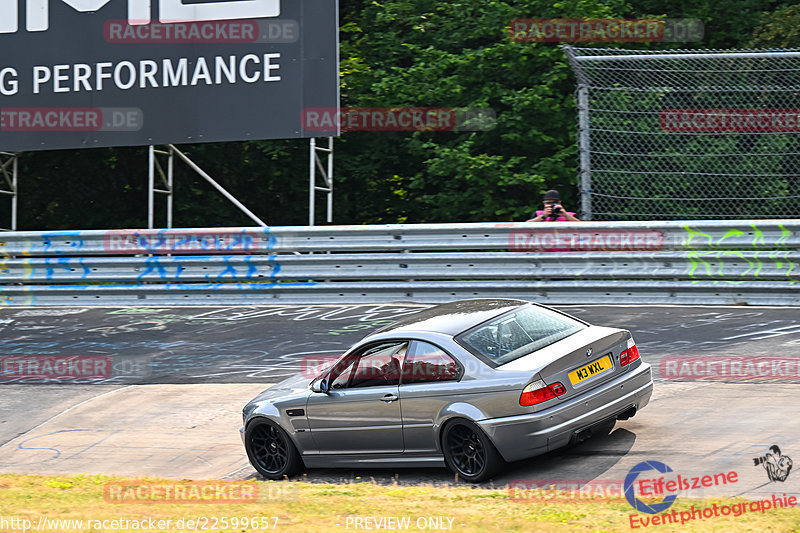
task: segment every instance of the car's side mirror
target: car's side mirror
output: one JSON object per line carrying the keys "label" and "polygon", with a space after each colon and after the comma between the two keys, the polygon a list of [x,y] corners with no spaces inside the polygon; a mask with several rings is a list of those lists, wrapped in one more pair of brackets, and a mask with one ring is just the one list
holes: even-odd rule
{"label": "car's side mirror", "polygon": [[311,390],[316,393],[323,393],[327,394],[329,390],[329,386],[327,378],[321,378],[323,379],[316,380],[312,383]]}

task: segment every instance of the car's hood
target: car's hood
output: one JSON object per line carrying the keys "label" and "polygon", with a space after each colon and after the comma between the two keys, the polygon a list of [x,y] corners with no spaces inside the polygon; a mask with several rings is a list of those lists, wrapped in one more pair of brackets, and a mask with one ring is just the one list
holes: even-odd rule
{"label": "car's hood", "polygon": [[265,390],[252,400],[252,402],[258,402],[278,397],[283,397],[294,394],[305,392],[309,392],[309,384],[314,378],[308,376],[307,373],[299,373],[280,382]]}

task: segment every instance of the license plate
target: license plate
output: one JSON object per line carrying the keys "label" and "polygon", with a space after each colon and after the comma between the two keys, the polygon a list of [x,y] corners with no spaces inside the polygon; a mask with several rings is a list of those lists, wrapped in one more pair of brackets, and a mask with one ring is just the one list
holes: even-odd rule
{"label": "license plate", "polygon": [[569,373],[569,377],[572,384],[575,385],[591,377],[612,369],[613,367],[610,356],[606,356],[584,366]]}

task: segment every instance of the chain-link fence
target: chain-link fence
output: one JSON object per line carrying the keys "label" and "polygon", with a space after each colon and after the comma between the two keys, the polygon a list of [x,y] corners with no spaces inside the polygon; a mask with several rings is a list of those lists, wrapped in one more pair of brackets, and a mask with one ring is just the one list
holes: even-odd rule
{"label": "chain-link fence", "polygon": [[800,217],[800,49],[723,51],[695,50],[651,51],[564,46],[578,83],[579,141],[583,219],[602,220],[772,218]]}

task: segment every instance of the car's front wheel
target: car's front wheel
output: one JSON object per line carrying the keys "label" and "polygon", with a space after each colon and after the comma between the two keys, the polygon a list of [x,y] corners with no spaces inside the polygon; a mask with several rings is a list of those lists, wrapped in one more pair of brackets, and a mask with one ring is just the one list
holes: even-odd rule
{"label": "car's front wheel", "polygon": [[487,436],[474,423],[464,420],[457,420],[446,425],[443,432],[442,444],[445,460],[449,468],[461,478],[469,482],[477,483],[490,478],[498,472],[504,463],[503,459]]}
{"label": "car's front wheel", "polygon": [[259,473],[268,479],[277,480],[297,473],[302,467],[302,460],[296,448],[286,432],[273,422],[266,420],[255,420],[248,425],[245,434],[245,447],[249,460]]}

